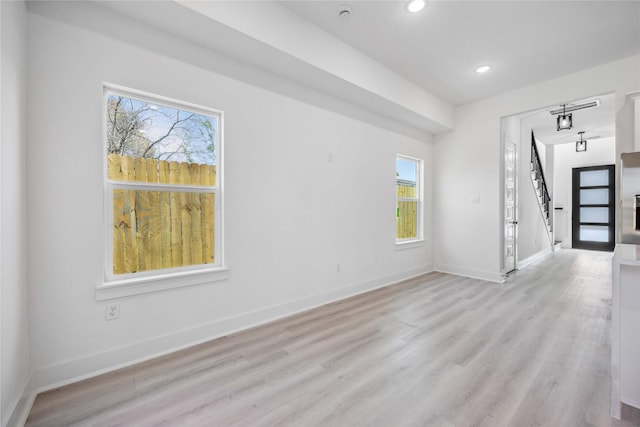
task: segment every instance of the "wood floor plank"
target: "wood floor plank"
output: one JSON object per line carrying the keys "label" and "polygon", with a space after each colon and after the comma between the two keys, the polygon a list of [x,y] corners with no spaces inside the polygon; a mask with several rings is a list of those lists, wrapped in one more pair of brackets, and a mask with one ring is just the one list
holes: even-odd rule
{"label": "wood floor plank", "polygon": [[26,426],[254,426],[522,426],[640,426],[640,411],[625,408],[622,422],[609,418],[610,350],[611,253],[562,250],[513,274],[503,285],[441,273],[432,273],[230,335],[182,351],[38,395]]}

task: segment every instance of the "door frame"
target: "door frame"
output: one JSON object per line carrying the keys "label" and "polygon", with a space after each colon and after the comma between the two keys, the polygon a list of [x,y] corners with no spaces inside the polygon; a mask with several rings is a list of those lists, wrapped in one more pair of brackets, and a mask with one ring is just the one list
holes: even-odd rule
{"label": "door frame", "polygon": [[[616,214],[615,197],[616,193],[615,176],[615,164],[602,165],[572,168],[572,216],[571,220],[572,238],[572,248],[577,249],[608,251],[613,251],[615,246],[615,228]],[[593,207],[609,207],[608,221],[606,224],[609,228],[608,232],[609,242],[596,242],[582,241],[579,239],[580,225],[604,225],[604,223],[584,223],[580,221],[580,189],[582,188],[579,183],[580,172],[589,171],[592,170],[608,170],[609,178],[609,185],[606,187],[599,186],[598,188],[608,188],[608,205],[590,206]]]}

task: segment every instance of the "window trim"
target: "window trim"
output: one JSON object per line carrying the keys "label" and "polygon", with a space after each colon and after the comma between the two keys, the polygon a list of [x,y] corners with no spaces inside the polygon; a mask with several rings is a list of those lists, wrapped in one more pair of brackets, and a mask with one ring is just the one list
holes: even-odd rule
{"label": "window trim", "polygon": [[[223,152],[224,130],[224,112],[219,110],[109,83],[103,83],[101,96],[102,108],[102,145],[104,244],[102,280],[96,287],[96,299],[102,300],[209,283],[227,279],[229,275],[229,269],[225,262],[224,249],[224,181]],[[107,92],[186,111],[216,117],[218,121],[216,155],[216,183],[215,187],[191,185],[176,185],[164,183],[148,183],[110,180],[108,174],[107,149]],[[113,192],[118,189],[129,189],[157,191],[214,193],[214,263],[121,274],[113,274]]]}
{"label": "window trim", "polygon": [[423,159],[418,158],[401,154],[396,154],[395,159],[396,168],[395,169],[397,174],[397,160],[400,159],[408,160],[416,163],[417,168],[416,179],[416,198],[397,197],[397,177],[396,175],[395,198],[395,208],[394,212],[397,212],[398,201],[417,201],[416,212],[416,237],[397,239],[397,230],[395,233],[395,240],[396,250],[407,249],[425,245],[423,232],[424,228],[424,168],[424,163]]}

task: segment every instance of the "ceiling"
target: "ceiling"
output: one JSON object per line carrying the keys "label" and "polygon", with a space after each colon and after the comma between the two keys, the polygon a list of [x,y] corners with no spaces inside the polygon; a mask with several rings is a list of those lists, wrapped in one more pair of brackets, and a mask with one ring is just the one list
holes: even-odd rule
{"label": "ceiling", "polygon": [[[640,53],[640,1],[430,1],[425,9],[413,16],[405,10],[406,1],[305,1],[281,1],[281,5],[439,97],[456,106],[547,80],[635,54]],[[338,7],[343,4],[349,5],[352,11],[349,18],[338,17]],[[474,70],[482,64],[492,64],[492,70],[480,76]]]}
{"label": "ceiling", "polygon": [[[29,10],[70,22],[212,70],[254,84],[265,84],[268,88],[304,100],[338,108],[326,94],[374,113],[371,119],[342,106],[342,111],[376,124],[388,119],[408,129],[434,134],[455,128],[454,107],[640,53],[640,1],[456,1],[452,0],[430,1],[424,10],[414,15],[407,13],[404,0],[372,1],[351,0],[333,1],[244,1],[175,0],[171,1],[123,1],[103,0],[88,2],[29,1]],[[613,130],[614,113],[603,105],[587,114],[579,125],[594,130],[606,119]],[[539,134],[556,142],[561,133],[555,134],[554,118],[547,113],[540,115]],[[351,16],[345,19],[338,16],[338,7],[344,4],[351,6]],[[474,70],[482,64],[492,64],[492,70],[480,76]],[[278,77],[312,91],[288,88]],[[251,70],[256,68],[269,72],[259,76]]]}

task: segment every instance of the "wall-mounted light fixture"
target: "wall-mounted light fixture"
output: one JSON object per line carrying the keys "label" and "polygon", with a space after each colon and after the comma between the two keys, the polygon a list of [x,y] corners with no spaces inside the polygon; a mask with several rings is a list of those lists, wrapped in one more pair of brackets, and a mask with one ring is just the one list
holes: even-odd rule
{"label": "wall-mounted light fixture", "polygon": [[587,141],[583,139],[583,134],[586,132],[582,131],[577,133],[580,135],[580,140],[576,142],[576,152],[586,152],[587,150]]}
{"label": "wall-mounted light fixture", "polygon": [[567,104],[563,104],[563,109],[562,114],[557,115],[557,131],[571,129],[572,127],[572,115],[571,113],[567,114],[565,109],[566,105]]}

